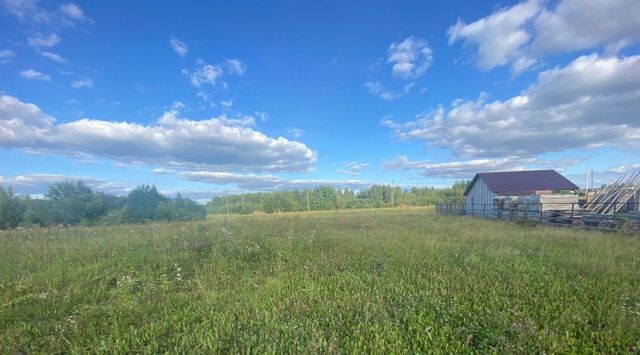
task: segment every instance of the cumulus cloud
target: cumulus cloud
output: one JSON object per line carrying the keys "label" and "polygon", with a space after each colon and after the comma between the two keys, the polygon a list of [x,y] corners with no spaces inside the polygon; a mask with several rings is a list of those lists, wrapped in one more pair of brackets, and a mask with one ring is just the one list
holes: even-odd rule
{"label": "cumulus cloud", "polygon": [[556,3],[539,0],[530,0],[508,7],[500,8],[490,15],[468,24],[461,20],[448,29],[449,45],[461,40],[464,44],[477,48],[476,63],[480,69],[489,70],[499,66],[511,65],[512,71],[516,74],[534,65],[544,55],[564,53],[604,46],[609,53],[615,52],[628,45],[639,42],[640,36],[640,7],[635,0],[613,0],[609,1],[587,0],[562,0]]}
{"label": "cumulus cloud", "polygon": [[505,100],[488,101],[486,95],[482,95],[476,100],[456,100],[450,109],[440,107],[411,121],[400,123],[388,118],[382,119],[382,124],[392,129],[399,139],[424,139],[432,146],[450,149],[458,155],[487,158],[510,156],[530,157],[540,153],[554,152],[577,148],[599,147],[604,145],[637,146],[640,141],[640,121],[638,117],[640,104],[640,56],[613,58],[604,58],[594,54],[577,58],[565,67],[557,67],[540,73],[535,83],[519,95]]}
{"label": "cumulus cloud", "polygon": [[82,78],[84,79],[75,80],[70,83],[70,87],[78,89],[87,88],[92,88],[93,86],[93,81],[89,78]]}
{"label": "cumulus cloud", "polygon": [[521,53],[518,53],[521,47],[530,41],[532,35],[523,27],[527,22],[532,20],[541,10],[541,2],[537,0],[532,0],[506,8],[501,8],[489,16],[469,24],[459,19],[457,23],[448,29],[449,45],[461,40],[468,45],[476,45],[478,51],[476,60],[478,65],[481,69],[486,70],[502,65],[514,60]]}
{"label": "cumulus cloud", "polygon": [[310,169],[316,160],[316,154],[302,143],[281,137],[272,138],[254,129],[255,119],[250,116],[236,118],[220,117],[198,120],[180,118],[175,110],[167,112],[156,122],[148,125],[126,122],[117,122],[88,118],[60,123],[33,104],[23,102],[13,96],[1,95],[0,100],[0,147],[11,148],[76,157],[101,157],[124,163],[138,162],[185,169],[203,169],[212,168],[224,170],[271,171],[301,171]]}
{"label": "cumulus cloud", "polygon": [[317,187],[323,185],[328,185],[340,189],[362,189],[371,186],[373,183],[359,180],[335,180],[313,179],[289,179],[283,178],[269,174],[264,175],[248,174],[241,174],[225,172],[205,171],[193,171],[180,174],[181,178],[188,180],[208,183],[218,185],[227,185],[232,184],[241,189],[248,190],[293,190]]}
{"label": "cumulus cloud", "polygon": [[[401,80],[401,87],[395,84],[396,88],[390,89],[379,80],[370,80],[365,82],[363,86],[369,94],[376,96],[386,101],[390,101],[395,100],[409,93],[415,85],[415,81],[425,73],[433,61],[432,51],[428,46],[427,41],[423,39],[411,36],[400,42],[395,42],[390,45],[388,51],[387,63],[391,66],[391,77]],[[381,57],[370,68],[372,72],[378,73],[384,67],[384,61]]]}
{"label": "cumulus cloud", "polygon": [[51,81],[51,77],[47,74],[37,71],[33,69],[26,69],[28,70],[23,70],[20,74],[23,78],[27,79],[36,80],[47,81]]}
{"label": "cumulus cloud", "polygon": [[29,46],[38,48],[43,47],[49,48],[55,46],[60,43],[61,43],[62,39],[55,33],[51,33],[49,36],[45,36],[39,35],[32,37],[28,38],[27,43]]}
{"label": "cumulus cloud", "polygon": [[188,48],[186,44],[172,35],[170,38],[169,42],[171,47],[179,56],[184,58],[188,52]]}
{"label": "cumulus cloud", "polygon": [[16,193],[21,194],[40,195],[46,193],[49,186],[54,183],[72,180],[80,180],[86,183],[91,188],[96,191],[119,195],[125,194],[130,191],[130,184],[120,181],[113,181],[83,176],[78,176],[54,174],[28,174],[8,178],[8,177],[0,179],[0,184],[8,187],[12,187]]}
{"label": "cumulus cloud", "polygon": [[400,42],[391,44],[388,51],[388,63],[392,65],[392,74],[397,77],[407,80],[422,76],[433,62],[432,51],[429,47],[427,41],[423,39],[411,36]]}
{"label": "cumulus cloud", "polygon": [[609,0],[605,1],[589,0],[563,0],[554,8],[543,10],[535,20],[534,27],[536,35],[532,45],[532,50],[535,54],[552,53],[559,53],[587,49],[602,45],[620,48],[633,43],[637,43],[640,38],[640,7],[636,0]]}
{"label": "cumulus cloud", "polygon": [[363,170],[371,164],[367,163],[361,163],[357,162],[352,162],[346,163],[344,168],[338,169],[337,168],[336,172],[347,175],[354,176],[358,176],[362,171]]}

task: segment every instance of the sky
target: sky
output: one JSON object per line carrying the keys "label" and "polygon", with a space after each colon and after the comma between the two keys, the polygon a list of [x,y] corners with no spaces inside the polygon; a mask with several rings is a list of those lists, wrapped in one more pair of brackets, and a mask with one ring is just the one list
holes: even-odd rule
{"label": "sky", "polygon": [[26,0],[0,0],[0,184],[23,194],[41,195],[51,182],[80,178],[96,190],[123,195],[139,184],[155,184],[162,193],[204,199],[227,192],[298,189],[326,184],[341,188],[361,189],[376,183],[402,186],[447,186],[459,179],[471,179],[476,172],[534,169],[556,169],[580,186],[585,186],[587,169],[593,169],[596,186],[640,167],[640,9],[636,0],[472,1],[240,1],[224,2],[90,1],[66,2]]}

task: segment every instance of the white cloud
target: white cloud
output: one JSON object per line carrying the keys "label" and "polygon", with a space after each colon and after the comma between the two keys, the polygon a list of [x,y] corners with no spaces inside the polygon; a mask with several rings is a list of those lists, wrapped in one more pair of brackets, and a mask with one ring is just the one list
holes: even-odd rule
{"label": "white cloud", "polygon": [[461,39],[466,44],[476,45],[478,51],[476,60],[479,68],[486,70],[512,62],[520,55],[520,48],[530,41],[531,35],[523,26],[534,18],[541,11],[541,1],[535,0],[531,0],[506,8],[501,8],[489,16],[468,24],[459,19],[457,23],[449,28],[448,33],[450,45]]}
{"label": "white cloud", "polygon": [[203,91],[196,92],[196,96],[201,99],[201,106],[204,108],[208,107],[212,108],[217,106],[217,104],[215,103],[212,95],[208,93]]}
{"label": "white cloud", "polygon": [[386,101],[391,101],[396,99],[400,97],[401,95],[394,92],[385,88],[380,82],[374,82],[368,81],[363,84],[363,87],[367,90],[369,94],[379,97]]}
{"label": "white cloud", "polygon": [[41,195],[47,192],[48,186],[54,183],[72,180],[80,180],[95,191],[103,192],[112,194],[121,195],[128,193],[130,190],[130,184],[119,181],[113,181],[90,177],[82,176],[65,175],[55,174],[39,174],[33,174],[21,175],[10,178],[0,179],[0,181],[3,185],[12,187],[16,193],[21,194]]}
{"label": "white cloud", "polygon": [[407,38],[403,41],[398,43],[392,43],[389,48],[388,61],[392,66],[392,74],[397,77],[407,80],[412,80],[422,76],[433,62],[432,51],[429,47],[426,40],[412,36]]}
{"label": "white cloud", "polygon": [[260,121],[264,122],[268,121],[269,117],[269,115],[265,112],[258,111],[254,112],[254,115],[260,119]]}
{"label": "white cloud", "polygon": [[233,101],[231,100],[225,100],[227,101],[222,100],[224,101],[220,101],[221,106],[226,109],[230,109],[233,105]]}
{"label": "white cloud", "polygon": [[0,59],[6,59],[11,58],[15,56],[15,54],[13,51],[9,50],[1,50],[0,53]]}
{"label": "white cloud", "polygon": [[294,128],[290,128],[292,129],[288,129],[287,132],[288,136],[294,138],[300,138],[304,135],[304,131],[302,129]]}
{"label": "white cloud", "polygon": [[93,81],[89,78],[82,78],[84,79],[75,80],[70,83],[70,87],[78,89],[85,88],[92,88],[93,86]]}
{"label": "white cloud", "polygon": [[[226,74],[231,75],[242,76],[246,71],[246,65],[237,59],[226,59],[223,63],[214,65],[207,63],[200,59],[199,58],[196,62],[199,67],[194,70],[182,69],[182,74],[188,77],[192,85],[196,87],[200,87],[203,85],[215,85],[219,78]],[[221,82],[226,89],[227,84],[226,82]]]}
{"label": "white cloud", "polygon": [[638,42],[640,38],[640,4],[635,0],[562,0],[555,8],[545,9],[535,21],[534,25],[536,36],[532,44],[532,51],[537,54],[566,52],[582,50],[604,45],[611,45],[619,49],[623,46]]}
{"label": "white cloud", "polygon": [[521,170],[525,169],[525,164],[537,161],[533,158],[524,159],[516,157],[511,157],[484,159],[477,159],[465,161],[455,161],[436,163],[427,160],[419,161],[410,161],[408,157],[404,156],[400,156],[392,160],[384,162],[383,169],[392,169],[415,170],[420,172],[424,177],[451,178],[470,178],[478,172],[514,170]]}
{"label": "white cloud", "polygon": [[[393,101],[409,93],[415,85],[415,81],[425,73],[433,61],[432,51],[428,46],[427,41],[423,39],[411,36],[400,42],[395,42],[389,45],[387,63],[391,65],[391,75],[404,81],[401,88],[394,89],[390,89],[384,84],[378,80],[370,80],[365,82],[363,86],[369,94],[379,97],[386,101]],[[370,71],[374,73],[379,73],[384,64],[384,58],[378,58],[371,67]]]}
{"label": "white cloud", "polygon": [[56,33],[52,33],[48,36],[43,36],[39,35],[32,37],[28,38],[27,42],[29,46],[38,48],[42,47],[46,47],[48,48],[53,47],[60,43],[62,40]]}
{"label": "white cloud", "polygon": [[246,72],[246,65],[238,59],[226,59],[225,62],[226,67],[229,74],[241,76],[245,74]]}
{"label": "white cloud", "polygon": [[61,124],[32,104],[24,103],[12,96],[4,95],[0,97],[0,147],[75,157],[101,157],[124,163],[138,162],[183,169],[208,169],[258,171],[305,171],[311,168],[316,160],[316,154],[302,143],[280,137],[272,138],[252,128],[255,123],[254,118],[250,116],[231,118],[224,116],[200,120],[178,118],[176,110],[167,112],[155,123],[148,125],[125,122],[117,122],[86,118]]}
{"label": "white cloud", "polygon": [[155,174],[165,175],[168,174],[174,174],[175,172],[175,170],[169,169],[159,168],[155,168],[151,171]]}
{"label": "white cloud", "polygon": [[188,77],[191,84],[195,87],[200,87],[205,84],[211,85],[215,85],[217,79],[223,75],[223,70],[221,66],[215,65],[207,64],[199,60],[200,67],[194,71],[190,71],[186,69],[182,69],[182,74]]}
{"label": "white cloud", "polygon": [[517,74],[532,66],[546,55],[571,52],[600,47],[605,47],[607,53],[614,54],[622,48],[631,44],[638,43],[640,39],[640,7],[635,0],[562,0],[558,2],[548,2],[541,0],[530,0],[512,6],[498,9],[492,14],[469,24],[460,20],[448,29],[449,45],[459,41],[477,47],[476,63],[480,69],[486,70],[505,65],[511,65],[513,73]]}
{"label": "white cloud", "polygon": [[37,71],[33,69],[26,69],[28,70],[23,70],[20,74],[22,78],[28,79],[46,81],[51,81],[51,77],[47,74]]}
{"label": "white cloud", "polygon": [[336,172],[343,174],[352,176],[356,176],[360,174],[364,169],[370,165],[369,163],[361,163],[357,162],[353,161],[355,162],[350,162],[346,164],[345,163],[345,168],[337,169]]}
{"label": "white cloud", "polygon": [[9,60],[15,56],[15,54],[13,51],[9,50],[0,50],[0,63],[2,63],[3,64],[8,62]]}
{"label": "white cloud", "polygon": [[49,10],[44,8],[39,5],[39,1],[33,0],[3,0],[0,4],[6,11],[18,19],[19,21],[38,26],[59,27],[74,27],[80,23],[92,23],[91,19],[87,17],[79,6],[73,3],[66,3],[61,5],[56,9]]}
{"label": "white cloud", "polygon": [[227,185],[232,184],[246,190],[294,190],[317,187],[323,185],[328,185],[340,189],[350,188],[351,189],[361,189],[369,187],[373,183],[359,180],[335,180],[313,179],[289,179],[283,178],[269,174],[265,175],[247,174],[241,174],[224,172],[206,171],[194,171],[180,174],[181,178],[188,180],[208,183],[218,185]]}
{"label": "white cloud", "polygon": [[640,141],[640,121],[637,116],[640,111],[640,56],[617,58],[603,58],[596,55],[579,57],[565,67],[548,70],[540,73],[537,82],[519,95],[506,100],[487,101],[486,94],[474,101],[456,100],[448,111],[441,107],[431,112],[420,116],[415,120],[403,123],[399,123],[387,118],[382,120],[382,124],[393,129],[399,139],[423,139],[433,146],[447,148],[460,155],[474,157],[532,156],[543,153],[561,151],[576,148],[590,148],[604,145],[637,146]]}
{"label": "white cloud", "polygon": [[71,3],[65,3],[67,4],[62,4],[59,9],[60,9],[60,12],[64,14],[68,19],[82,21],[86,20],[87,18],[81,8],[75,4]]}
{"label": "white cloud", "polygon": [[33,0],[6,0],[1,4],[7,11],[18,19],[22,21],[43,22],[49,22],[51,19],[51,14],[43,9],[38,5],[37,1]]}
{"label": "white cloud", "polygon": [[52,52],[46,51],[44,51],[40,53],[42,56],[57,62],[62,63],[67,63],[67,62],[64,58],[57,54]]}
{"label": "white cloud", "polygon": [[172,111],[173,110],[178,111],[187,108],[187,107],[183,102],[179,101],[174,101],[170,107]]}
{"label": "white cloud", "polygon": [[183,179],[221,185],[234,184],[243,189],[255,189],[269,187],[273,187],[283,180],[277,176],[271,175],[241,174],[224,172],[200,171],[184,172],[180,175]]}
{"label": "white cloud", "polygon": [[185,57],[188,51],[188,48],[186,44],[172,35],[169,41],[170,45],[175,52],[181,57]]}
{"label": "white cloud", "polygon": [[605,169],[605,173],[616,174],[621,174],[633,172],[638,171],[640,170],[640,163],[637,163],[633,164],[628,164],[610,168],[606,170]]}

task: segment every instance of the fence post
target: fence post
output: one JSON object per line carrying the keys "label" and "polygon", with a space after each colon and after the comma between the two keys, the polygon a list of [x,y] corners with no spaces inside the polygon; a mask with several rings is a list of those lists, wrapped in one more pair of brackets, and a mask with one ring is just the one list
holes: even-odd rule
{"label": "fence post", "polygon": [[570,224],[573,224],[574,216],[574,211],[575,203],[573,203],[572,202],[571,207]]}
{"label": "fence post", "polygon": [[543,212],[542,207],[543,209],[543,204],[541,203],[539,203],[539,220],[541,224],[543,221]]}
{"label": "fence post", "polygon": [[528,206],[529,206],[528,202],[525,202],[524,217],[525,221],[528,221]]}

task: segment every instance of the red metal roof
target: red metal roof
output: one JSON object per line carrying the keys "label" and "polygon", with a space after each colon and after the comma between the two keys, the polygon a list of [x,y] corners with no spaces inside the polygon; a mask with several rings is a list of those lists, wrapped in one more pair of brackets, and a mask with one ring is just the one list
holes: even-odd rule
{"label": "red metal roof", "polygon": [[579,187],[554,170],[530,170],[528,171],[490,172],[486,173],[477,173],[465,191],[464,195],[467,195],[473,185],[480,178],[488,185],[489,189],[499,195],[526,195],[531,194],[537,191],[550,190],[577,190]]}

